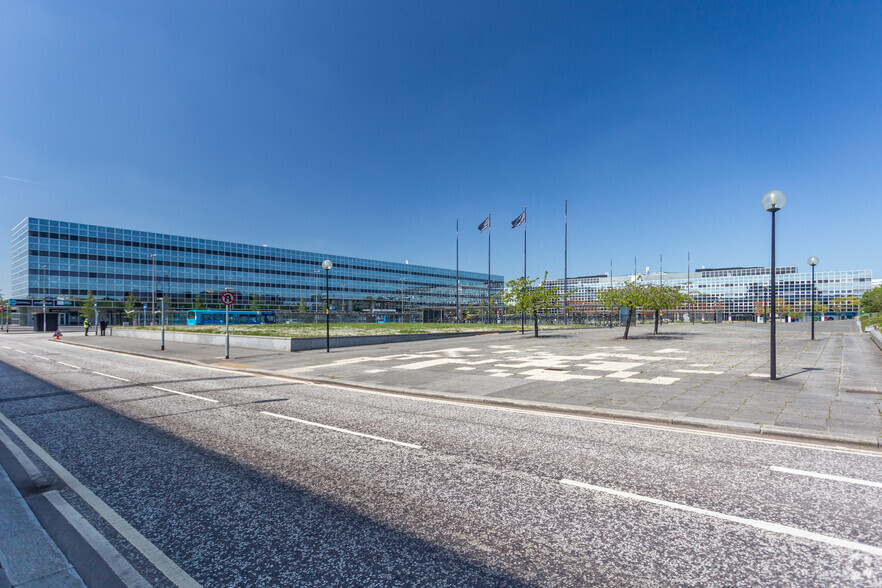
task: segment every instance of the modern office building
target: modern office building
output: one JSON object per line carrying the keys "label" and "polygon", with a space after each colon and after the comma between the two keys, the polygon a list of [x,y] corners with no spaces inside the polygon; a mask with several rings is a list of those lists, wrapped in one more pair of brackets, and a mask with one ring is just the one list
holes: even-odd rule
{"label": "modern office building", "polygon": [[[687,273],[648,273],[638,277],[641,282],[676,286],[693,296],[694,304],[679,309],[679,316],[683,317],[691,312],[709,320],[753,320],[765,314],[770,300],[770,286],[771,270],[767,267],[733,267],[727,268],[698,269]],[[828,317],[853,317],[859,310],[858,304],[862,294],[873,287],[872,270],[835,270],[821,271],[815,270],[815,302],[826,307]],[[812,274],[810,269],[801,272],[796,266],[776,267],[776,298],[786,305],[780,314],[808,314],[810,310]],[[574,313],[601,313],[609,311],[598,306],[597,293],[604,289],[620,286],[635,279],[633,274],[611,277],[607,274],[567,278],[567,291],[575,290],[568,298],[568,305]],[[564,289],[564,279],[551,280],[546,284]]]}
{"label": "modern office building", "polygon": [[[441,308],[452,309],[456,306],[457,274],[456,270],[278,248],[26,217],[12,229],[12,300],[16,300],[23,321],[29,325],[37,309],[46,300],[62,325],[74,319],[75,312],[60,305],[76,306],[78,300],[92,293],[96,300],[122,302],[130,293],[140,305],[167,295],[173,308],[192,308],[195,303],[216,304],[220,293],[229,290],[237,295],[237,308],[245,309],[254,302],[265,309],[285,309],[322,308],[326,293],[326,275],[320,264],[327,258],[334,264],[327,276],[332,310],[355,311],[376,309]],[[486,273],[459,271],[460,305],[487,305],[488,277]],[[503,275],[491,275],[490,291],[495,295],[504,283]]]}

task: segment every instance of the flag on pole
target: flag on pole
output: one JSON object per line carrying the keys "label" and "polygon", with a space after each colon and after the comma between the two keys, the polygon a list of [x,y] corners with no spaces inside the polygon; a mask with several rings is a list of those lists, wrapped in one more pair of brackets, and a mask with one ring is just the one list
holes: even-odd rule
{"label": "flag on pole", "polygon": [[519,226],[525,222],[526,218],[526,210],[524,210],[516,219],[512,221],[512,228],[515,228]]}
{"label": "flag on pole", "polygon": [[478,226],[478,230],[482,232],[490,227],[490,218],[488,214],[488,217]]}

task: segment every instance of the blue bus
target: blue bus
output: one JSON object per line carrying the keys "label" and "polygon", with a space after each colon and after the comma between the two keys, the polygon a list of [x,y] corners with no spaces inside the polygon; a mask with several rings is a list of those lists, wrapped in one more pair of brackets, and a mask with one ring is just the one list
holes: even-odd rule
{"label": "blue bus", "polygon": [[[274,311],[229,311],[229,322],[231,325],[238,324],[275,324],[275,315]],[[214,324],[221,325],[225,324],[225,319],[226,311],[222,310],[194,310],[187,311],[187,325],[203,325]]]}

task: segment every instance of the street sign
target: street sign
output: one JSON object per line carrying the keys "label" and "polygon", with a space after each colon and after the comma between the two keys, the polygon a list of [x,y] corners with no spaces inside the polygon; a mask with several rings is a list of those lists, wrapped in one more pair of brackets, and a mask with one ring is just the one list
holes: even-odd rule
{"label": "street sign", "polygon": [[10,306],[31,306],[33,301],[28,299],[29,300],[22,300],[10,299],[9,302]]}
{"label": "street sign", "polygon": [[235,297],[234,293],[230,292],[224,292],[220,294],[220,299],[222,303],[228,306],[233,304],[235,301]]}

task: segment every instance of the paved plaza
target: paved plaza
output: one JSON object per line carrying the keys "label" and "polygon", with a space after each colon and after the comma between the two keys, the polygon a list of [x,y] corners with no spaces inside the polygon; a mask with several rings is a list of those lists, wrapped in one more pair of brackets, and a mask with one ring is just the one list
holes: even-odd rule
{"label": "paved plaza", "polygon": [[882,434],[882,352],[850,321],[816,323],[816,341],[809,341],[807,323],[778,324],[778,381],[769,381],[769,327],[757,324],[729,323],[714,325],[667,324],[653,337],[650,325],[634,326],[630,340],[621,341],[622,329],[578,329],[542,332],[538,339],[528,334],[498,334],[439,340],[291,353],[278,353],[236,348],[233,339],[230,362],[222,360],[222,348],[206,345],[171,343],[160,353],[157,342],[133,338],[65,336],[65,342],[105,347],[130,352],[292,377],[398,391],[498,401],[549,408],[586,410],[597,413],[750,432],[827,436],[877,445]]}

